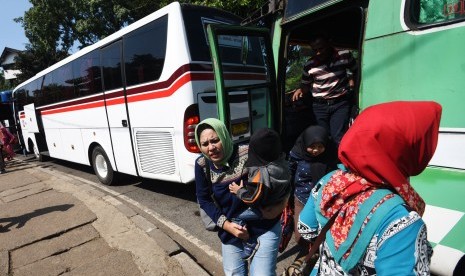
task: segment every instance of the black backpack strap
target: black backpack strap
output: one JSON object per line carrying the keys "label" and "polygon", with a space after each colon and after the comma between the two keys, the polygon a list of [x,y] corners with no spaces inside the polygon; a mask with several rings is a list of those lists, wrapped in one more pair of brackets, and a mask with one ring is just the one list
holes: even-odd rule
{"label": "black backpack strap", "polygon": [[209,184],[210,192],[211,194],[211,188],[212,184],[211,177],[211,173],[210,164],[206,158],[205,159],[205,164],[206,176],[208,184]]}

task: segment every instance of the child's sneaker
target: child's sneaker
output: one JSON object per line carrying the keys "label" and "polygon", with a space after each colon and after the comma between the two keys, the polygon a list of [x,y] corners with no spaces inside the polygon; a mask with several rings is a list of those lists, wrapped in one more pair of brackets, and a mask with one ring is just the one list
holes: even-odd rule
{"label": "child's sneaker", "polygon": [[251,260],[255,254],[259,247],[259,241],[257,240],[250,240],[243,242],[243,250],[241,256],[243,260]]}

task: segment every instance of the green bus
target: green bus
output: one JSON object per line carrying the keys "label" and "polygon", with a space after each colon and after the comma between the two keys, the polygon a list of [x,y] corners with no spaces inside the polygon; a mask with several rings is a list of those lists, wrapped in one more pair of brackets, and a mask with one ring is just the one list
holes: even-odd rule
{"label": "green bus", "polygon": [[[351,50],[357,59],[359,69],[356,78],[356,92],[359,111],[378,102],[430,100],[440,103],[443,109],[438,147],[427,169],[420,175],[412,178],[412,183],[427,203],[427,209],[423,217],[428,227],[428,237],[434,248],[431,270],[434,275],[452,275],[465,269],[465,202],[465,111],[461,105],[465,103],[465,60],[464,56],[465,34],[465,0],[271,0],[263,8],[244,21],[244,25],[262,26],[267,28],[236,26],[208,26],[209,39],[214,63],[219,118],[232,128],[235,127],[229,118],[232,104],[227,97],[232,90],[246,91],[250,102],[265,97],[267,103],[258,113],[252,107],[249,112],[252,132],[254,128],[253,121],[258,115],[267,120],[269,126],[280,130],[287,142],[293,137],[292,132],[306,125],[302,117],[303,112],[294,106],[289,107],[286,91],[292,91],[293,66],[298,66],[312,50],[308,47],[310,36],[323,32],[330,36],[334,45],[338,48]],[[223,63],[221,38],[226,36],[239,36],[242,40],[242,51],[243,61],[247,61],[247,55],[251,50],[248,41],[260,40],[265,64],[268,68],[266,81],[254,86],[244,87],[229,85],[223,81],[222,74]]]}

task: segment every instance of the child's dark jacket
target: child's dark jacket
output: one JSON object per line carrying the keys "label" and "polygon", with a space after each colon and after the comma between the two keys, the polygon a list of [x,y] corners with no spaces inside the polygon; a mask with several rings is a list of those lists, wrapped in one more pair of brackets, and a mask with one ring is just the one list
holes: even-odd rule
{"label": "child's dark jacket", "polygon": [[247,184],[236,193],[237,197],[250,206],[259,207],[269,206],[285,200],[290,194],[291,190],[290,177],[290,173],[287,162],[283,153],[278,159],[264,166],[256,167],[249,167],[249,180]]}

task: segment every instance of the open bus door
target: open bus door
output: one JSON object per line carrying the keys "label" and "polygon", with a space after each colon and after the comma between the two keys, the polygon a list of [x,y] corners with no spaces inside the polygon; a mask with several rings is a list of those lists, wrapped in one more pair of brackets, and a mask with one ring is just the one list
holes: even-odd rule
{"label": "open bus door", "polygon": [[269,30],[262,28],[246,28],[241,26],[221,25],[208,25],[207,30],[210,49],[212,57],[216,91],[217,107],[218,118],[225,123],[233,137],[234,141],[240,141],[247,140],[256,129],[267,127],[277,129],[280,112],[276,90],[276,82],[270,35]]}

